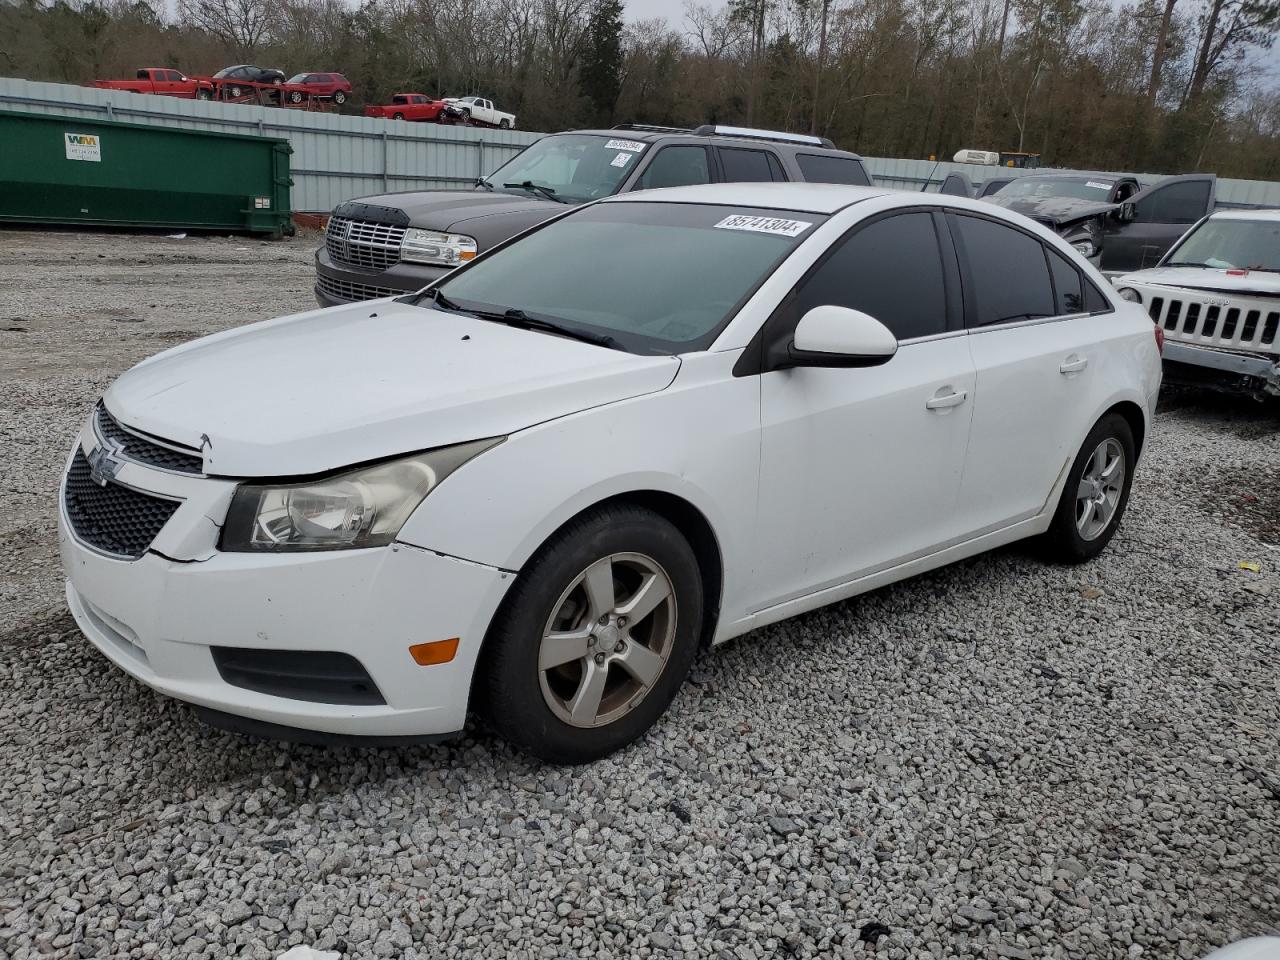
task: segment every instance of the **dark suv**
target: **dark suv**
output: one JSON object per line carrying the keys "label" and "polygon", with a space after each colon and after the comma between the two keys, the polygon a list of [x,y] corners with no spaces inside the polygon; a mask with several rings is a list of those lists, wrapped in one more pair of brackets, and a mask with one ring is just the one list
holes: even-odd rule
{"label": "dark suv", "polygon": [[716,182],[799,181],[867,185],[871,182],[859,156],[836,149],[829,139],[741,128],[705,126],[694,130],[624,124],[609,130],[575,131],[543,137],[468,190],[393,193],[348,201],[338,206],[329,221],[324,245],[316,254],[316,299],[326,306],[417,291],[461,263],[558,213],[566,205],[577,205],[621,192]]}

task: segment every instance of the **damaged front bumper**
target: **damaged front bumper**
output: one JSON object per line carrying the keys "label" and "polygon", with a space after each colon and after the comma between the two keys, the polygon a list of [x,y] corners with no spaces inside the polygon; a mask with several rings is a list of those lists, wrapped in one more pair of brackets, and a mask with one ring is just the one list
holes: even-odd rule
{"label": "damaged front bumper", "polygon": [[1167,381],[1200,385],[1226,392],[1246,395],[1261,399],[1280,396],[1280,356],[1232,351],[1166,339],[1163,356]]}

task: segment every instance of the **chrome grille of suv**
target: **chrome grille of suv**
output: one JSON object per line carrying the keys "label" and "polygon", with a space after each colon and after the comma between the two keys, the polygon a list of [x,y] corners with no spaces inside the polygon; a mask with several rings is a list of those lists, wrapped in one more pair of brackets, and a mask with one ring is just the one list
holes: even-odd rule
{"label": "chrome grille of suv", "polygon": [[78,539],[102,552],[125,559],[135,560],[141,557],[179,506],[179,502],[142,493],[110,481],[100,486],[92,480],[90,464],[82,449],[77,449],[65,481],[64,504],[69,522]]}
{"label": "chrome grille of suv", "polygon": [[1206,296],[1202,299],[1180,290],[1174,295],[1156,292],[1155,288],[1147,288],[1147,310],[1153,321],[1164,329],[1169,337],[1180,341],[1201,343],[1230,348],[1275,350],[1280,344],[1277,339],[1280,329],[1280,308],[1253,307],[1243,304],[1238,306],[1222,302],[1224,298]]}
{"label": "chrome grille of suv", "polygon": [[329,219],[325,240],[327,250],[332,260],[368,269],[384,270],[399,263],[401,244],[407,228],[401,226],[335,216]]}
{"label": "chrome grille of suv", "polygon": [[317,283],[322,292],[332,299],[344,301],[356,301],[404,295],[405,291],[368,285],[330,278],[322,274],[317,274]]}
{"label": "chrome grille of suv", "polygon": [[103,404],[99,403],[95,411],[94,425],[99,438],[118,447],[123,457],[145,465],[180,473],[198,475],[203,474],[203,458],[197,451],[184,452],[154,441],[124,427],[112,417]]}

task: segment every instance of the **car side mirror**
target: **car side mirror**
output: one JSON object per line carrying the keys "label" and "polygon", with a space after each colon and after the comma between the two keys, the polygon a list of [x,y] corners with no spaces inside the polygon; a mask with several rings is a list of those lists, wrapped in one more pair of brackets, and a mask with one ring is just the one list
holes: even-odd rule
{"label": "car side mirror", "polygon": [[883,364],[894,356],[898,348],[897,339],[885,325],[875,318],[861,311],[833,305],[824,305],[811,308],[798,322],[794,335],[787,348],[789,366],[842,367],[863,367]]}
{"label": "car side mirror", "polygon": [[1136,214],[1136,209],[1134,203],[1126,201],[1122,203],[1113,211],[1112,215],[1115,220],[1121,223],[1128,223],[1134,221]]}

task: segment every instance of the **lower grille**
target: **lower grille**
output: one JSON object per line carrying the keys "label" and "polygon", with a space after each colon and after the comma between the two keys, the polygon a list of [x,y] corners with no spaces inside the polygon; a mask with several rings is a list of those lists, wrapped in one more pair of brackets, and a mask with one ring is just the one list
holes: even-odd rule
{"label": "lower grille", "polygon": [[64,504],[71,527],[78,539],[102,552],[126,559],[138,559],[145,553],[162,528],[179,506],[179,502],[145,494],[109,481],[103,486],[98,486],[91,477],[91,468],[83,451],[77,449],[65,481]]}
{"label": "lower grille", "polygon": [[334,279],[323,275],[317,275],[317,283],[320,289],[324,294],[333,299],[347,301],[357,301],[404,295],[406,291]]}
{"label": "lower grille", "polygon": [[222,679],[231,685],[275,696],[314,702],[354,705],[380,705],[386,702],[371,677],[358,660],[348,654],[326,651],[299,651],[222,647],[211,647],[214,662]]}

